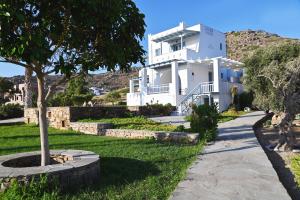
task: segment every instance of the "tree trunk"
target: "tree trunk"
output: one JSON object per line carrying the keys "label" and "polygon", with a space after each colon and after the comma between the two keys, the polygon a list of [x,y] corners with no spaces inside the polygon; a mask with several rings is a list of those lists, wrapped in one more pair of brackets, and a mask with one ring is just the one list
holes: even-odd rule
{"label": "tree trunk", "polygon": [[278,124],[279,130],[279,141],[276,147],[274,147],[278,150],[280,147],[284,146],[284,150],[292,150],[295,144],[296,138],[295,139],[295,135],[291,130],[292,124],[294,117],[288,113],[286,112],[280,114],[280,120]]}
{"label": "tree trunk", "polygon": [[24,103],[24,107],[27,108],[31,108],[32,106],[32,82],[31,80],[33,72],[32,69],[26,68],[25,69],[25,86],[24,90],[25,88]]}
{"label": "tree trunk", "polygon": [[50,164],[50,154],[48,140],[48,127],[46,115],[47,110],[46,105],[45,95],[44,80],[44,76],[42,75],[37,74],[38,90],[38,97],[37,104],[39,115],[39,126],[40,130],[41,150],[41,166],[45,166]]}

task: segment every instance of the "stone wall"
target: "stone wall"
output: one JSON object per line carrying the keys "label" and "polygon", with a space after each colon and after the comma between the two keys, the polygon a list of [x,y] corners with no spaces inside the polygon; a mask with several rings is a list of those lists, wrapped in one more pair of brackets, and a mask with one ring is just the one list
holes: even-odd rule
{"label": "stone wall", "polygon": [[47,174],[49,181],[53,178],[58,181],[60,189],[64,190],[78,188],[82,188],[86,186],[90,186],[95,183],[99,183],[100,175],[100,160],[99,155],[89,151],[77,150],[51,150],[50,154],[52,155],[65,156],[69,158],[64,163],[58,164],[54,164],[46,166],[16,167],[16,166],[13,167],[7,166],[7,163],[18,160],[21,162],[28,159],[35,159],[40,158],[40,152],[32,152],[13,154],[4,156],[0,156],[0,192],[3,191],[10,186],[12,180],[16,180],[23,184],[29,183],[32,178],[37,179],[43,174]]}
{"label": "stone wall", "polygon": [[153,138],[160,141],[166,141],[191,143],[195,143],[198,141],[199,135],[200,134],[195,133],[173,132],[155,131],[143,130],[121,129],[111,129],[112,125],[108,123],[102,123],[76,122],[71,122],[69,127],[73,130],[87,134],[103,136],[117,137],[121,138],[140,139],[149,138]]}
{"label": "stone wall", "polygon": [[[121,106],[107,106],[103,107],[47,107],[47,117],[49,126],[60,129],[66,129],[70,128],[70,123],[81,119],[96,118],[122,117],[127,117],[130,112],[127,107]],[[38,108],[29,108],[24,110],[24,119],[25,123],[33,123],[38,124]]]}
{"label": "stone wall", "polygon": [[152,138],[159,141],[168,141],[182,143],[197,143],[199,136],[199,134],[195,133],[173,132],[154,131],[142,130],[121,129],[106,129],[100,134],[103,136],[107,136],[125,138],[135,139]]}
{"label": "stone wall", "polygon": [[97,123],[91,122],[93,123],[87,122],[71,122],[70,124],[70,128],[75,131],[81,132],[86,134],[99,135],[104,132],[104,129],[112,128],[112,124],[104,123]]}
{"label": "stone wall", "polygon": [[[70,116],[71,118],[70,111],[70,107],[48,107],[47,110],[47,118],[49,125],[50,126],[55,128],[64,129],[68,129],[70,124]],[[24,110],[24,117],[25,123],[33,123],[38,124],[38,109],[36,108],[29,108]]]}

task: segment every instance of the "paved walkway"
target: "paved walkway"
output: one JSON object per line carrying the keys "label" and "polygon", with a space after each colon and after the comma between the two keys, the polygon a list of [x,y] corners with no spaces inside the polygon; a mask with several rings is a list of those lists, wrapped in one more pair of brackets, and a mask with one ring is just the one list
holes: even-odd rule
{"label": "paved walkway", "polygon": [[23,117],[21,118],[15,118],[3,120],[0,120],[0,124],[6,124],[15,123],[24,122],[24,118]]}
{"label": "paved walkway", "polygon": [[223,123],[219,125],[219,136],[217,141],[212,145],[206,147],[203,154],[199,156],[197,160],[188,171],[186,179],[180,182],[170,199],[175,200],[263,200],[286,200],[291,199],[283,186],[279,180],[277,175],[271,164],[257,140],[252,129],[252,125],[257,121],[263,117],[263,112],[253,112],[238,118],[229,122]]}

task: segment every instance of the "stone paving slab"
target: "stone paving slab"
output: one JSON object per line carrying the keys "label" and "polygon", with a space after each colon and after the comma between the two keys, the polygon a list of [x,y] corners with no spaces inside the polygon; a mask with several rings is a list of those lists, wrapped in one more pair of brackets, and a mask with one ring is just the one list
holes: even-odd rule
{"label": "stone paving slab", "polygon": [[20,118],[14,118],[2,120],[0,120],[0,124],[11,124],[24,122],[24,118],[22,117]]}
{"label": "stone paving slab", "polygon": [[279,180],[277,175],[271,164],[257,140],[252,128],[253,124],[264,116],[264,112],[253,112],[228,122],[219,125],[219,135],[217,140],[214,144],[207,146],[202,154],[198,156],[197,160],[187,172],[187,176],[177,187],[169,199],[176,200],[199,200],[254,200],[286,200],[291,199],[284,187]]}

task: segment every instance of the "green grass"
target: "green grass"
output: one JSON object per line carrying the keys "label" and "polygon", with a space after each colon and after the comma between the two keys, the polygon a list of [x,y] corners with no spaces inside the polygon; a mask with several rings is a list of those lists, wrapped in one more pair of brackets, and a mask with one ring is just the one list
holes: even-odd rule
{"label": "green grass", "polygon": [[291,163],[291,168],[293,173],[295,177],[295,181],[297,182],[298,187],[300,187],[300,156],[296,156],[292,158]]}
{"label": "green grass", "polygon": [[[191,145],[178,145],[166,143],[159,143],[150,139],[124,139],[100,136],[83,135],[72,131],[63,131],[51,128],[50,127],[49,132],[50,149],[81,149],[95,152],[100,155],[101,159],[100,163],[101,167],[101,178],[97,184],[86,189],[74,188],[73,192],[65,194],[61,199],[122,199],[167,199],[171,193],[175,188],[179,181],[183,179],[187,168],[201,151],[203,144]],[[18,152],[25,152],[39,150],[40,146],[38,127],[30,125],[15,125],[11,126],[0,126],[0,155],[12,154]]]}
{"label": "green grass", "polygon": [[128,118],[117,118],[97,119],[89,119],[79,120],[82,122],[102,122],[111,123],[113,124],[113,128],[118,129],[126,129],[141,130],[160,131],[177,131],[178,127],[174,125],[164,124],[148,119],[144,117],[132,117]]}
{"label": "green grass", "polygon": [[248,112],[241,111],[237,111],[229,110],[221,113],[218,121],[220,122],[218,123],[221,123],[233,120],[237,118],[242,115],[246,114]]}

